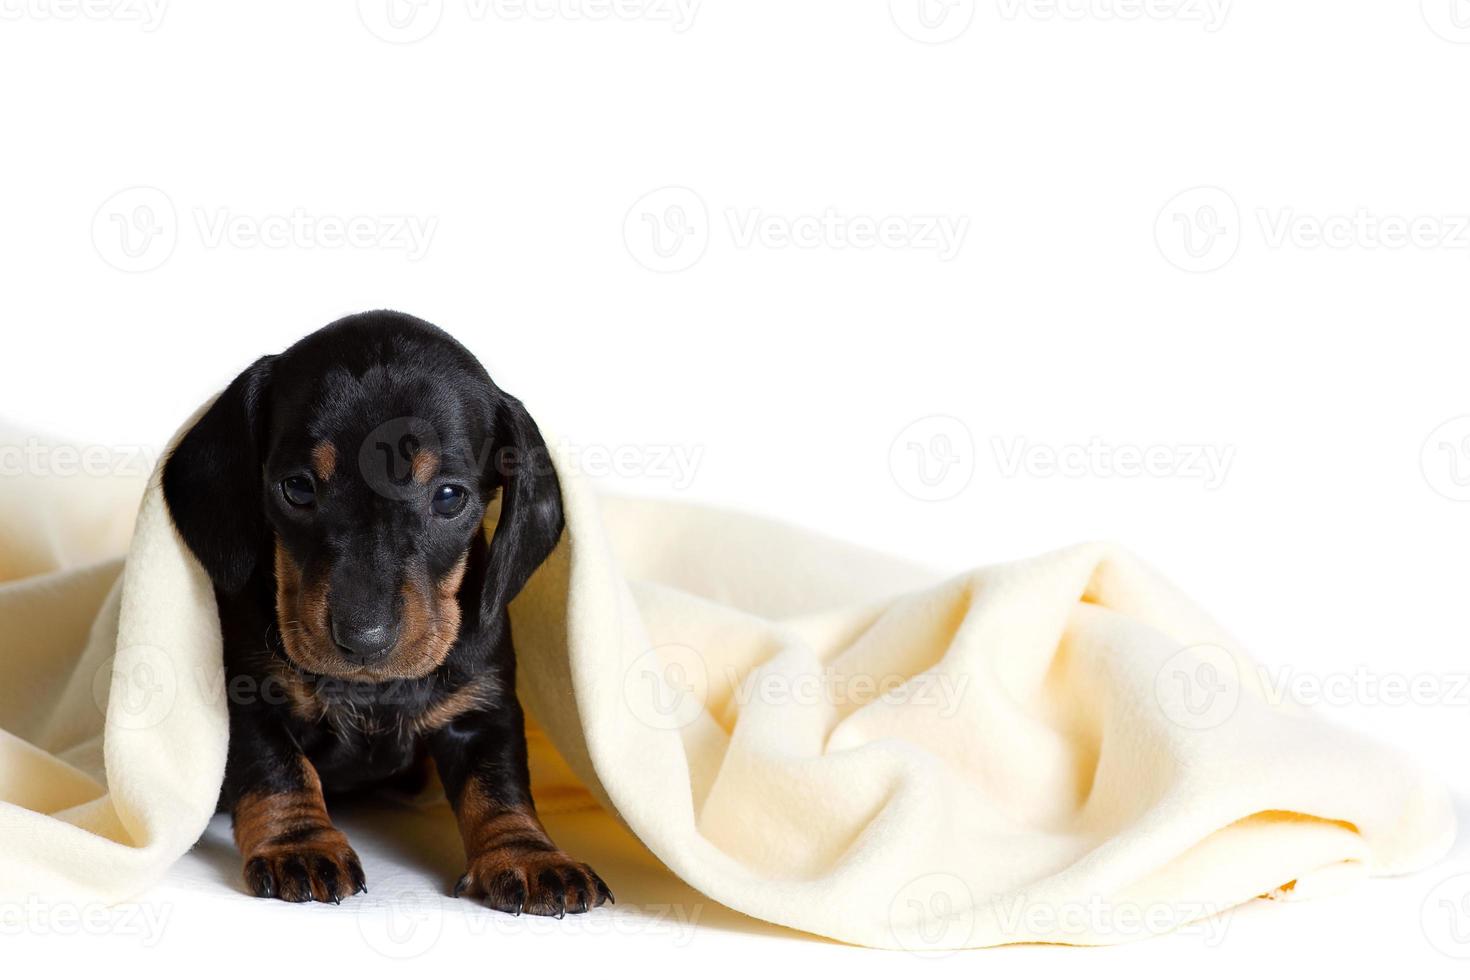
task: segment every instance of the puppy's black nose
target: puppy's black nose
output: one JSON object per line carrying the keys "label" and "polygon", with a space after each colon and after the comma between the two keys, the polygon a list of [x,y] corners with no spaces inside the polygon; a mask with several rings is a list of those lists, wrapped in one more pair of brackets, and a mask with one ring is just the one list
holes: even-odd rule
{"label": "puppy's black nose", "polygon": [[333,640],[347,659],[359,663],[365,663],[378,659],[391,648],[397,639],[398,630],[396,625],[380,624],[363,624],[350,621],[345,622],[333,617],[331,623],[331,631]]}

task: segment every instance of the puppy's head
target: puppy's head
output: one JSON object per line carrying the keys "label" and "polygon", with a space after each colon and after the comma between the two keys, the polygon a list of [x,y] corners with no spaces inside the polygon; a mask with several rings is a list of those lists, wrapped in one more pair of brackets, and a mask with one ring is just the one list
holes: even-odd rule
{"label": "puppy's head", "polygon": [[[562,528],[559,488],[536,425],[517,400],[498,389],[470,353],[438,328],[403,314],[380,312],[351,316],[315,332],[282,354],[261,358],[234,381],[179,442],[163,469],[163,490],[173,521],[221,594],[268,588],[287,655],[301,668],[319,674],[377,680],[423,676],[443,662],[462,630],[499,613],[553,548]],[[488,549],[480,531],[486,507],[500,493],[501,515]]]}

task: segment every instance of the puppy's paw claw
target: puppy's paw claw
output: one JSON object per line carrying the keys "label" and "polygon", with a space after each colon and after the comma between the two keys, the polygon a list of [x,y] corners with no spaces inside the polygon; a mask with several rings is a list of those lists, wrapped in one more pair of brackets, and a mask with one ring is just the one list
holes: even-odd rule
{"label": "puppy's paw claw", "polygon": [[248,888],[256,897],[275,898],[294,903],[313,901],[341,904],[342,899],[366,891],[365,876],[358,857],[341,834],[334,832],[314,841],[268,846],[247,857],[244,867],[244,877]]}
{"label": "puppy's paw claw", "polygon": [[559,851],[528,852],[518,850],[512,853],[492,851],[476,858],[454,887],[454,897],[468,896],[480,899],[488,907],[514,915],[529,914],[561,918],[569,913],[579,914],[614,901],[611,891],[592,869]]}

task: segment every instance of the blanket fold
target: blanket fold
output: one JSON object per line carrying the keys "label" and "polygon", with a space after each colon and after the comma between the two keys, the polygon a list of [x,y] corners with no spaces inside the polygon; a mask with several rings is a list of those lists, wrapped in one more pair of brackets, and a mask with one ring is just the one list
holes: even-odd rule
{"label": "blanket fold", "polygon": [[[1337,891],[1366,876],[1414,871],[1444,854],[1456,831],[1447,793],[1400,754],[1276,697],[1259,669],[1226,633],[1151,570],[1114,546],[1090,545],[946,577],[764,520],[681,504],[600,498],[554,448],[568,525],[559,547],[511,606],[522,696],[543,733],[531,738],[535,773],[569,771],[673,872],[710,898],[757,918],[860,945],[930,950],[1019,942],[1113,943],[1183,925],[1262,895],[1294,897]],[[210,583],[173,530],[155,476],[148,481],[86,480],[52,496],[55,477],[17,477],[0,482],[0,655],[0,899],[124,900],[150,885],[197,839],[213,811],[224,766],[228,704]],[[118,549],[135,508],[125,563],[100,558]],[[538,777],[538,799],[567,791]],[[62,501],[42,517],[36,500]]]}

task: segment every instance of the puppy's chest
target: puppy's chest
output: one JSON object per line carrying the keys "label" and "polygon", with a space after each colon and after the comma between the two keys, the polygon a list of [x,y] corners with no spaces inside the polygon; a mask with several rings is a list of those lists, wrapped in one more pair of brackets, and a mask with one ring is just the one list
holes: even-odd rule
{"label": "puppy's chest", "polygon": [[287,707],[301,744],[329,787],[344,789],[388,778],[415,767],[426,754],[426,741],[431,734],[460,716],[472,711],[492,709],[499,703],[500,688],[492,677],[477,677],[452,688],[416,679],[368,685],[327,678],[308,679],[295,674],[286,683]]}

